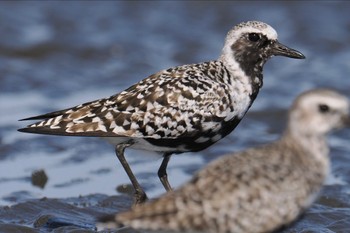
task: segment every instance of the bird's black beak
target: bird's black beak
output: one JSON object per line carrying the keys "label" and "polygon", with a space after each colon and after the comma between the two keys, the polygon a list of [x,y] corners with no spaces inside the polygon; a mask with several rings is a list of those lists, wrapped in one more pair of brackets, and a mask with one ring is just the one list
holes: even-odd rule
{"label": "bird's black beak", "polygon": [[300,52],[296,50],[290,48],[280,43],[276,40],[277,41],[274,41],[272,45],[271,50],[272,55],[278,56],[282,56],[299,59],[305,59],[305,56]]}

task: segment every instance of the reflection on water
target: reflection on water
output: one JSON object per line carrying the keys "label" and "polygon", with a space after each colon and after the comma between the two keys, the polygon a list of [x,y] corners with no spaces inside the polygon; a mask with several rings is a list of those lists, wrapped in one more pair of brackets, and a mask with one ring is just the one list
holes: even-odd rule
{"label": "reflection on water", "polygon": [[[177,65],[215,59],[219,54],[226,33],[233,25],[242,21],[255,19],[264,21],[275,27],[279,34],[280,41],[303,52],[308,59],[301,61],[280,58],[269,61],[264,70],[264,86],[252,108],[235,132],[205,151],[173,156],[168,170],[170,182],[176,187],[188,180],[195,171],[219,155],[276,139],[284,126],[285,112],[293,98],[301,92],[310,88],[322,86],[333,87],[346,94],[350,87],[350,58],[349,3],[311,2],[195,2],[72,2],[63,4],[56,2],[0,2],[0,11],[0,137],[0,229],[5,232],[44,232],[53,229],[57,232],[73,232],[79,228],[86,232],[94,230],[94,218],[99,215],[118,211],[130,207],[130,198],[124,196],[118,197],[116,188],[128,183],[128,178],[115,157],[112,146],[97,138],[78,138],[21,134],[15,130],[25,125],[17,119],[72,106],[116,93],[145,77],[162,69]],[[320,199],[296,224],[284,232],[350,232],[350,180],[349,131],[342,131],[331,137],[333,178],[329,179]],[[152,198],[164,192],[158,180],[156,173],[161,160],[148,152],[128,150],[127,157],[145,189]],[[124,229],[118,232],[136,232],[129,229]]]}

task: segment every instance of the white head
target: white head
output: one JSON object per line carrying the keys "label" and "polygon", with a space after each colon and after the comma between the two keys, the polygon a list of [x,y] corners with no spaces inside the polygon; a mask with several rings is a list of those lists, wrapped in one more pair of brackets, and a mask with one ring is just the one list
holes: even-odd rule
{"label": "white head", "polygon": [[348,98],[330,89],[316,89],[314,90],[308,91],[302,94],[295,100],[289,113],[288,129],[290,133],[297,135],[316,136],[323,136],[335,129],[344,128],[342,127],[350,126],[350,106]]}
{"label": "white head", "polygon": [[277,55],[300,59],[305,58],[304,55],[299,52],[279,43],[277,39],[277,32],[272,27],[265,23],[257,21],[248,21],[237,25],[228,32],[220,59],[225,62],[227,66],[236,67],[238,64],[248,76],[252,77],[258,71],[262,71],[262,66],[271,56],[275,56]]}
{"label": "white head", "polygon": [[242,35],[252,33],[260,34],[264,36],[270,40],[277,40],[278,35],[274,28],[273,28],[269,25],[265,23],[257,21],[247,21],[249,22],[244,22],[237,25],[231,30],[227,33],[226,41],[237,41]]}

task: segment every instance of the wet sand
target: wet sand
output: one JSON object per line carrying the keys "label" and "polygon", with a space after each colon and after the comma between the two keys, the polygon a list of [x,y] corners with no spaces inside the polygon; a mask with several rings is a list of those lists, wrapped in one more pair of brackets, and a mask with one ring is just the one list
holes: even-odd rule
{"label": "wet sand", "polygon": [[[25,233],[40,232],[69,232],[73,233],[84,232],[96,232],[96,220],[102,216],[111,214],[126,210],[132,205],[132,197],[128,195],[109,196],[101,194],[90,194],[92,195],[70,198],[63,198],[59,199],[49,198],[36,199],[17,204],[10,207],[6,206],[0,207],[0,232],[21,232]],[[350,227],[347,223],[350,217],[350,205],[347,201],[347,196],[343,194],[342,186],[327,186],[318,200],[297,222],[281,231],[279,233],[306,232],[313,232],[317,233],[326,232],[350,232]],[[110,232],[127,233],[142,233],[129,228],[122,228]],[[339,195],[337,199],[330,197],[330,193],[333,197],[335,192]],[[317,221],[317,227],[314,226]]]}

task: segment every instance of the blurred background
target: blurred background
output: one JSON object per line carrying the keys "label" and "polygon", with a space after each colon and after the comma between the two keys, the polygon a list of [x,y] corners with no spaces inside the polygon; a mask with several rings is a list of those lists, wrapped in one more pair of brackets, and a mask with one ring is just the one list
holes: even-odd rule
{"label": "blurred background", "polygon": [[[117,195],[127,190],[128,178],[115,156],[113,146],[98,138],[66,137],[25,134],[15,131],[28,123],[17,121],[23,118],[70,107],[85,102],[115,94],[153,73],[172,66],[214,60],[220,55],[226,33],[235,25],[243,21],[258,20],[268,23],[278,31],[280,42],[304,53],[307,60],[298,60],[275,57],[268,61],[264,68],[264,85],[257,99],[244,119],[234,132],[211,147],[204,151],[173,156],[168,168],[170,183],[176,188],[189,179],[194,172],[212,160],[223,154],[274,140],[283,130],[286,112],[294,98],[303,91],[317,87],[327,87],[334,88],[350,97],[350,3],[343,1],[142,1],[119,1],[111,2],[77,1],[71,2],[1,1],[0,9],[0,232],[45,232],[53,229],[57,232],[89,231],[94,228],[94,216],[103,213],[110,213],[130,206],[130,197]],[[330,136],[332,164],[332,174],[319,200],[298,223],[284,231],[287,232],[350,232],[350,129]],[[127,150],[127,158],[143,187],[152,198],[164,193],[156,172],[162,160],[148,152]]]}

